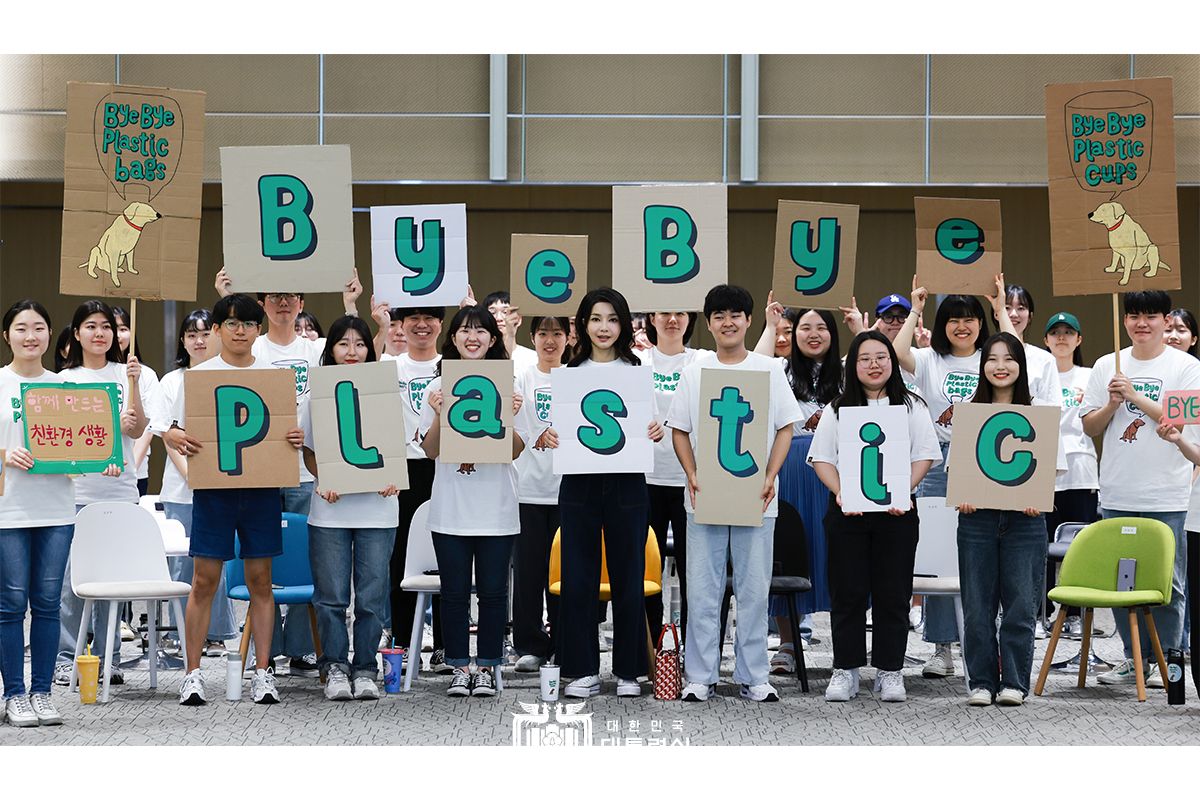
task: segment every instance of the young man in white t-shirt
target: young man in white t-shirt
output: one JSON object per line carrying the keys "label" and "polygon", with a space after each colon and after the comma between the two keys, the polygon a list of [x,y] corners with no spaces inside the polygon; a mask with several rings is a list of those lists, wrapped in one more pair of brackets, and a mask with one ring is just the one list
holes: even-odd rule
{"label": "young man in white t-shirt", "polygon": [[[727,553],[732,564],[738,604],[735,681],[741,684],[741,697],[756,701],[778,701],[778,694],[768,681],[767,630],[767,603],[772,572],[775,519],[777,515],[776,480],[791,445],[792,425],[803,418],[779,360],[748,351],[744,344],[753,308],[752,296],[744,288],[722,284],[711,289],[705,298],[704,314],[716,344],[716,357],[684,368],[665,425],[673,429],[673,446],[686,475],[688,619],[686,638],[688,651],[685,663],[686,685],[681,699],[692,701],[706,701],[719,678],[720,650],[720,612],[726,585]],[[770,401],[767,431],[769,455],[763,474],[761,497],[765,516],[760,526],[713,525],[695,522],[695,496],[705,488],[698,484],[695,452],[702,411],[699,398],[702,369],[737,369],[769,372],[770,376]]]}
{"label": "young man in white t-shirt", "polygon": [[[1192,465],[1176,447],[1154,433],[1163,413],[1161,402],[1164,391],[1200,389],[1200,361],[1165,344],[1162,336],[1172,305],[1167,292],[1145,291],[1124,294],[1124,327],[1133,345],[1120,351],[1120,372],[1116,372],[1113,353],[1101,357],[1094,365],[1080,409],[1085,435],[1104,437],[1099,477],[1101,517],[1143,517],[1164,521],[1174,532],[1176,547],[1171,603],[1153,609],[1154,624],[1163,647],[1173,647],[1180,641],[1184,615],[1186,562],[1184,527],[1191,485]],[[1115,613],[1116,624],[1124,645],[1126,661],[1098,678],[1104,684],[1126,684],[1136,682],[1129,625],[1126,615]],[[1162,677],[1153,665],[1146,671],[1147,685],[1162,687]],[[1141,655],[1146,660],[1152,653],[1145,628],[1139,628],[1142,634]]]}

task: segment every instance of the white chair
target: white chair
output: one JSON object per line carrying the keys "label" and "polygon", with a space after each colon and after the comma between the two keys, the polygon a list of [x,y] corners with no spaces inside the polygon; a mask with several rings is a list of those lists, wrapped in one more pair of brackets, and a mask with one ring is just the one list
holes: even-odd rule
{"label": "white chair", "polygon": [[[85,601],[76,646],[76,657],[83,652],[88,622],[91,618],[93,602],[110,601],[105,649],[102,702],[107,702],[113,661],[112,640],[117,627],[117,603],[136,600],[147,600],[149,641],[157,642],[157,601],[169,600],[180,624],[179,635],[183,658],[186,664],[186,636],[182,627],[183,615],[180,600],[191,592],[189,584],[171,580],[169,576],[160,528],[153,515],[140,506],[122,502],[98,502],[86,506],[77,514],[71,552],[71,591]],[[157,658],[149,660],[151,689],[157,686]],[[79,673],[76,667],[72,672],[71,689],[75,688]]]}
{"label": "white chair", "polygon": [[[957,547],[957,531],[958,513],[955,508],[946,506],[946,500],[942,497],[929,497],[916,500],[919,519],[919,539],[916,553],[914,570],[913,593],[925,596],[949,596],[953,599],[960,646],[964,640],[964,626]],[[963,662],[963,672],[969,694],[970,686],[965,656]]]}
{"label": "white chair", "polygon": [[[428,524],[429,500],[420,505],[414,514],[410,527],[406,551],[404,576],[399,587],[405,591],[416,592],[418,596],[412,623],[412,634],[408,649],[402,691],[410,691],[414,671],[419,671],[421,664],[421,644],[424,627],[424,616],[433,596],[441,593],[441,577],[437,574],[438,564],[432,540],[432,533]],[[502,665],[496,665],[493,669],[497,691],[503,690]],[[435,574],[424,574],[432,570]]]}

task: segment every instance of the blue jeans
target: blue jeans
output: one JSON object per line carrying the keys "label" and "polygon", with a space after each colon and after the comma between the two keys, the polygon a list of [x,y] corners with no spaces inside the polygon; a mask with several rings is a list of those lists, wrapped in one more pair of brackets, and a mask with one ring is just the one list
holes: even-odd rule
{"label": "blue jeans", "polygon": [[[314,582],[313,601],[322,648],[319,668],[324,675],[331,665],[339,665],[346,675],[375,677],[377,673],[376,653],[387,608],[390,588],[389,563],[395,536],[395,528],[368,528],[352,529],[311,526],[309,530],[309,556]],[[350,604],[352,580],[354,593],[354,661],[351,665],[345,614]]]}
{"label": "blue jeans", "polygon": [[[312,639],[311,625],[306,611],[300,606],[294,615],[291,607],[275,605],[275,626],[272,641],[272,657],[283,655],[296,658],[313,653],[315,649]],[[310,512],[311,501],[314,484],[311,480],[296,487],[283,487],[280,491],[283,512],[301,514],[307,517]],[[286,616],[282,614],[282,607],[287,609]]]}
{"label": "blue jeans", "polygon": [[472,585],[472,565],[478,603],[477,653],[475,661],[477,666],[497,666],[503,661],[503,642],[508,613],[508,578],[510,558],[516,535],[494,536],[469,536],[444,534],[434,531],[433,540],[441,582],[441,623],[447,664],[454,667],[464,667],[470,665],[469,634],[469,614]]}
{"label": "blue jeans", "polygon": [[27,608],[31,614],[30,634],[32,693],[50,693],[58,644],[60,596],[74,530],[73,525],[0,529],[0,674],[3,678],[5,699],[25,694],[24,665],[24,620]]}
{"label": "blue jeans", "polygon": [[[1035,621],[1039,610],[1048,544],[1044,516],[1029,517],[1022,512],[980,509],[971,514],[960,514],[957,535],[964,624],[963,656],[969,672],[971,689],[985,689],[994,694],[1004,688],[1013,688],[1027,695],[1033,662]],[[997,645],[996,615],[1002,608],[1003,616]]]}
{"label": "blue jeans", "polygon": [[[1175,553],[1171,600],[1169,604],[1152,608],[1152,614],[1159,640],[1164,652],[1169,648],[1177,647],[1182,637],[1186,593],[1187,555],[1184,527],[1187,512],[1139,512],[1102,508],[1100,513],[1103,519],[1118,517],[1135,517],[1159,520],[1172,529],[1175,541]],[[1114,620],[1124,646],[1125,659],[1132,658],[1132,641],[1127,614],[1120,610],[1114,610]],[[1151,661],[1155,659],[1146,626],[1139,624],[1142,658]]]}
{"label": "blue jeans", "polygon": [[[224,572],[222,571],[211,606],[210,625],[205,639],[213,641],[223,641],[237,637],[237,624],[232,602],[228,596]],[[190,584],[194,573],[194,563],[192,558],[188,556],[168,558],[168,568],[172,580],[181,581]],[[163,502],[165,517],[181,522],[190,539],[192,520],[192,504]],[[173,604],[169,613],[170,624],[179,629],[179,622],[174,615]],[[181,599],[182,612],[186,614],[187,597]],[[175,632],[169,635],[173,639],[179,638]]]}
{"label": "blue jeans", "polygon": [[[923,635],[923,641],[944,645],[958,640],[957,624],[953,598],[946,596],[926,596],[923,604],[925,624]],[[931,497],[947,497],[947,474],[945,470],[945,462],[948,455],[949,443],[940,443],[943,461],[933,466],[918,486],[916,493],[918,498]]]}
{"label": "blue jeans", "polygon": [[[70,664],[74,662],[77,639],[85,601],[75,595],[71,587],[71,568],[68,554],[60,595],[60,620],[57,662]],[[91,618],[89,629],[93,633],[92,654],[104,660],[105,646],[99,636],[107,630],[108,610],[111,604],[107,601],[95,601],[92,606]],[[120,662],[121,640],[119,623],[113,633],[113,644],[114,666]],[[77,514],[85,505],[76,505]]]}

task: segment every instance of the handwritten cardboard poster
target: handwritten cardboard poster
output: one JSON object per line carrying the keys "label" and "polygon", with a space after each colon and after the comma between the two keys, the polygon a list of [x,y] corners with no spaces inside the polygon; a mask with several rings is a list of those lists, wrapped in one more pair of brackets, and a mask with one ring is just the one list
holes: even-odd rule
{"label": "handwritten cardboard poster", "polygon": [[447,464],[512,463],[514,373],[512,360],[456,360],[442,361],[442,391],[443,399],[440,423],[440,438],[439,461]]}
{"label": "handwritten cardboard poster", "polygon": [[778,204],[773,277],[772,286],[776,299],[786,307],[832,309],[850,305],[854,289],[855,266],[857,249],[859,207],[855,205],[780,200]]}
{"label": "handwritten cardboard poster", "polygon": [[511,234],[511,274],[510,291],[511,303],[519,308],[525,319],[534,316],[560,316],[573,317],[583,296],[587,291],[587,259],[588,237],[583,235]]}
{"label": "handwritten cardboard poster", "polygon": [[1045,91],[1053,294],[1061,296],[1148,290],[1176,290],[1182,287],[1176,180],[1173,92],[1171,77],[1048,85]]}
{"label": "handwritten cardboard poster", "polygon": [[297,426],[295,376],[291,371],[279,369],[188,370],[184,377],[186,432],[202,443],[202,449],[188,458],[188,484],[193,489],[286,487],[299,486],[299,464],[295,449],[286,439],[287,431]]}
{"label": "handwritten cardboard poster", "polygon": [[101,472],[110,465],[124,466],[119,418],[120,406],[118,388],[116,383],[22,384],[22,399],[25,446],[30,451],[35,462],[30,474],[84,474]]}
{"label": "handwritten cardboard poster", "polygon": [[915,197],[914,201],[917,251],[916,268],[917,286],[923,286],[931,293],[986,295],[995,293],[994,276],[1002,271],[1001,254],[1002,246],[1001,206],[1000,200]]}
{"label": "handwritten cardboard poster", "polygon": [[948,471],[947,506],[969,504],[979,508],[1010,510],[1033,508],[1046,512],[1053,510],[1054,490],[1059,442],[1060,408],[1053,406],[1036,406],[972,403],[956,404]]}
{"label": "handwritten cardboard poster", "polygon": [[728,238],[727,189],[724,184],[697,185],[613,186],[613,256],[612,287],[624,295],[633,311],[700,311],[709,288],[728,281]]}
{"label": "handwritten cardboard poster", "polygon": [[654,416],[653,376],[651,367],[620,364],[594,368],[556,368],[551,370],[551,417],[559,437],[559,446],[553,450],[553,470],[555,474],[582,474],[653,471],[653,444],[648,437],[648,427]]}
{"label": "handwritten cardboard poster", "polygon": [[403,206],[380,206],[370,208],[372,276],[375,297],[395,308],[457,306],[467,294],[468,275],[466,222],[466,204],[459,203]]}
{"label": "handwritten cardboard poster", "polygon": [[403,402],[396,379],[396,370],[389,361],[363,364],[319,367],[311,372],[311,403],[310,410],[314,449],[318,467],[318,484],[321,489],[344,494],[377,492],[392,484],[401,490],[408,489],[407,450],[408,436],[404,426]]}
{"label": "handwritten cardboard poster", "polygon": [[63,223],[60,262],[60,293],[74,295],[160,299],[195,300],[196,290],[203,168],[205,92],[127,85],[69,82],[67,86],[67,118],[64,163]]}
{"label": "handwritten cardboard poster", "polygon": [[220,147],[221,159],[225,267],[237,292],[341,292],[353,276],[354,258],[350,148],[345,145],[314,145],[310,146]]}
{"label": "handwritten cardboard poster", "polygon": [[886,512],[890,508],[908,511],[911,507],[911,459],[907,409],[903,406],[867,406],[863,407],[842,407],[838,413],[838,472],[841,480],[842,512]]}
{"label": "handwritten cardboard poster", "polygon": [[768,441],[773,439],[774,431],[768,431],[770,416],[770,373],[764,370],[702,369],[699,396],[700,407],[696,457],[699,491],[696,496],[695,520],[705,524],[755,526],[762,525],[764,508],[761,495],[769,453]]}

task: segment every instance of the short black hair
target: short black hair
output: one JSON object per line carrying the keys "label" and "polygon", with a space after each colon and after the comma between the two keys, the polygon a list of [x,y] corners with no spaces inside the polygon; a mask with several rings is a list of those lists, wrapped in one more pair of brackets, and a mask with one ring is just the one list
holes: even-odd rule
{"label": "short black hair", "polygon": [[355,331],[364,342],[367,350],[367,357],[365,363],[375,362],[377,357],[372,337],[366,322],[356,316],[345,315],[335,320],[332,324],[319,362],[321,366],[333,365],[336,363],[333,354],[333,347],[351,330]]}
{"label": "short black hair", "polygon": [[539,315],[531,318],[531,326],[529,332],[531,340],[542,327],[545,322],[550,321],[554,322],[563,332],[569,336],[570,330],[570,321],[568,317],[547,315],[543,316]]}
{"label": "short black hair", "polygon": [[184,339],[187,332],[194,331],[207,330],[211,331],[214,326],[211,311],[202,308],[191,311],[182,321],[179,330],[175,363],[177,367],[186,368],[190,367],[191,357],[184,344]]}
{"label": "short black hair", "polygon": [[1123,308],[1124,314],[1160,314],[1164,317],[1171,313],[1172,307],[1171,298],[1167,292],[1160,290],[1146,290],[1124,293],[1123,298]]}
{"label": "short black hair", "polygon": [[[3,332],[7,334],[17,315],[26,310],[31,310],[43,319],[48,330],[52,330],[52,326],[49,313],[41,303],[31,298],[26,298],[14,303],[3,316]],[[56,347],[55,354],[56,362],[59,357],[57,352],[61,347],[64,335],[70,335],[70,328],[66,328],[59,337],[60,345]],[[11,352],[11,342],[9,348]]]}
{"label": "short black hair", "polygon": [[951,318],[977,318],[980,322],[980,331],[973,345],[977,351],[989,335],[989,328],[982,304],[978,298],[972,295],[955,294],[947,296],[937,308],[934,324],[931,330],[930,346],[933,351],[942,356],[950,355],[952,348],[945,331],[946,326]]}
{"label": "short black hair", "polygon": [[1034,301],[1032,295],[1026,287],[1018,284],[1009,284],[1006,288],[1006,292],[1005,296],[1007,304],[1011,304],[1016,299],[1029,310],[1031,318],[1035,311]]}
{"label": "short black hair", "polygon": [[484,298],[481,304],[485,309],[489,307],[494,303],[499,302],[506,304],[511,304],[511,294],[507,291],[499,290],[490,293]]}
{"label": "short black hair", "polygon": [[212,308],[213,327],[220,326],[226,319],[234,319],[244,322],[252,322],[261,325],[265,317],[265,312],[262,306],[247,294],[237,293],[220,298]]}
{"label": "short black hair", "polygon": [[445,307],[406,307],[404,308],[396,308],[390,309],[389,314],[392,321],[401,321],[409,316],[424,315],[431,316],[441,321],[445,319]]}
{"label": "short black hair", "polygon": [[751,316],[753,309],[753,299],[749,291],[739,286],[727,284],[720,284],[711,288],[705,296],[703,311],[706,320],[710,319],[713,313],[720,311],[739,312],[744,312],[747,317]]}

